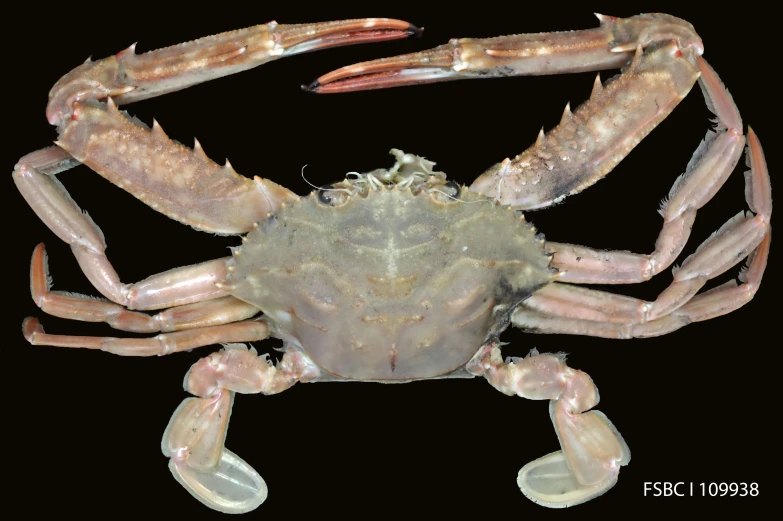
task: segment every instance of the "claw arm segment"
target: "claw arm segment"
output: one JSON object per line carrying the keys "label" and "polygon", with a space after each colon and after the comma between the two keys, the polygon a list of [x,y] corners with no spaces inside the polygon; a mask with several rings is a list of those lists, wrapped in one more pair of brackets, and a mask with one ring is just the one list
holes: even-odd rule
{"label": "claw arm segment", "polygon": [[89,60],[60,79],[50,91],[47,116],[51,124],[61,126],[71,117],[74,102],[114,97],[117,103],[125,104],[179,90],[207,81],[243,71],[284,56],[321,49],[351,44],[405,38],[418,30],[408,22],[381,17],[306,24],[278,24],[274,22],[206,37],[139,55],[135,54],[135,44],[114,56],[93,62]]}
{"label": "claw arm segment", "polygon": [[562,451],[535,460],[521,469],[517,480],[522,492],[533,501],[548,507],[563,507],[579,504],[604,493],[616,483],[620,469],[630,461],[630,451],[619,433],[605,416],[598,411],[590,411],[598,402],[598,391],[589,376],[583,372],[568,367],[561,356],[537,353],[534,349],[527,358],[503,360],[499,348],[491,344],[482,348],[468,364],[467,369],[473,374],[485,376],[489,383],[503,393],[536,400],[551,399],[550,414],[560,441]]}
{"label": "claw arm segment", "polygon": [[218,165],[208,158],[199,144],[191,149],[171,140],[156,122],[151,129],[121,113],[110,99],[106,104],[93,101],[75,104],[73,117],[61,130],[57,145],[107,179],[165,215],[200,230],[222,234],[237,234],[246,232],[285,202],[296,199],[295,194],[271,181],[259,178],[251,180],[238,174],[227,161],[223,167]]}
{"label": "claw arm segment", "polygon": [[540,75],[592,71],[619,68],[629,62],[638,45],[645,47],[655,42],[674,39],[682,48],[692,46],[700,53],[702,48],[701,40],[689,23],[666,14],[646,14],[623,19],[599,14],[600,28],[586,30],[516,35],[482,39],[454,39],[448,44],[422,52],[365,62],[341,68],[320,77],[305,89],[319,93],[332,93],[374,89],[458,79],[494,77],[517,75]]}
{"label": "claw arm segment", "polygon": [[492,167],[474,181],[470,189],[504,204],[526,209],[536,209],[549,206],[592,185],[608,173],[651,131],[665,118],[688,93],[700,75],[695,58],[690,52],[684,52],[672,41],[662,42],[643,51],[639,48],[633,62],[623,74],[602,87],[594,89],[589,99],[573,112],[567,108],[559,124],[527,150],[513,159],[504,161]]}
{"label": "claw arm segment", "polygon": [[543,75],[619,68],[628,62],[633,53],[609,51],[611,37],[606,28],[539,34],[527,34],[484,39],[453,39],[450,43],[425,51],[350,65],[325,74],[305,88],[309,91],[319,93],[340,93],[471,78],[519,75]]}
{"label": "claw arm segment", "polygon": [[164,433],[161,445],[163,454],[170,458],[169,468],[176,479],[197,499],[211,508],[228,513],[241,513],[253,510],[266,500],[267,490],[264,480],[253,468],[224,447],[234,392],[274,394],[289,388],[298,381],[305,382],[320,375],[318,369],[303,353],[289,348],[277,366],[258,356],[254,349],[249,350],[243,345],[229,344],[221,351],[210,355],[193,365],[185,379],[185,389],[199,397],[184,400],[172,417]]}
{"label": "claw arm segment", "polygon": [[[647,280],[670,266],[681,252],[687,242],[697,211],[711,199],[723,185],[738,163],[745,144],[739,112],[730,95],[715,72],[703,58],[699,57],[697,61],[701,75],[699,81],[708,107],[717,115],[717,131],[710,131],[696,150],[684,173],[676,180],[660,210],[664,223],[655,245],[654,253],[647,255],[618,251],[600,251],[581,246],[551,242],[547,244],[548,251],[554,254],[553,265],[560,270],[559,280],[563,282],[605,284],[618,284],[635,283]],[[765,170],[757,169],[760,187],[768,186],[768,176]],[[771,201],[769,194],[760,193],[760,200]],[[746,188],[753,193],[751,181],[746,181]],[[748,203],[753,209],[752,196],[747,195]],[[754,154],[763,162],[763,153]]]}
{"label": "claw arm segment", "polygon": [[[748,303],[758,290],[766,267],[771,239],[771,216],[772,206],[770,181],[762,149],[757,137],[751,128],[748,133],[748,159],[751,169],[746,175],[746,197],[748,204],[759,212],[755,216],[739,214],[730,220],[698,248],[674,273],[674,282],[652,303],[604,292],[555,283],[533,295],[513,312],[511,320],[515,326],[534,332],[584,335],[611,338],[651,337],[666,334],[693,322],[706,320],[729,313]],[[738,263],[748,256],[747,267],[739,275],[740,285],[733,280],[701,294],[695,295],[707,281],[719,275]]]}
{"label": "claw arm segment", "polygon": [[136,56],[134,46],[112,57],[94,62],[89,61],[64,76],[50,91],[47,117],[60,131],[58,145],[75,158],[154,208],[172,218],[201,230],[221,234],[245,233],[285,201],[295,199],[295,194],[270,181],[259,178],[252,180],[239,176],[227,162],[222,168],[210,160],[198,144],[191,150],[169,139],[156,122],[151,129],[119,112],[115,103],[126,103],[163,94],[253,67],[285,55],[336,46],[406,37],[417,30],[408,23],[394,19],[370,18],[365,19],[294,25],[280,25],[272,23],[208,37]]}
{"label": "claw arm segment", "polygon": [[[758,289],[766,266],[771,237],[772,200],[770,179],[762,148],[754,131],[748,130],[746,158],[751,170],[745,173],[745,193],[747,204],[757,215],[741,212],[722,226],[674,271],[672,284],[652,303],[604,292],[556,283],[535,293],[513,313],[512,322],[519,327],[543,333],[563,333],[615,338],[650,337],[668,333],[690,323],[709,319],[734,311],[751,300]],[[677,179],[661,209],[665,223],[657,241],[655,252],[648,256],[624,252],[602,251],[567,244],[547,243],[547,249],[554,254],[551,264],[560,270],[559,281],[579,283],[626,283],[646,280],[668,266],[680,253],[686,242],[697,210],[711,199],[736,166],[745,141],[741,128],[742,122],[735,104],[713,69],[701,58],[697,59],[701,74],[700,83],[709,107],[717,116],[717,132],[711,132],[698,148],[684,174]],[[747,257],[749,266],[739,275],[740,285],[733,281],[696,296],[707,281],[723,273]]]}

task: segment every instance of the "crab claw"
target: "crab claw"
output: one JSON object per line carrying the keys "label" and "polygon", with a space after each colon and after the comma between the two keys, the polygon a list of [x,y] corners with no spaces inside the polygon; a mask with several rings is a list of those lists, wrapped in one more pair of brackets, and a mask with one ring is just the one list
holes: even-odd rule
{"label": "crab claw", "polygon": [[305,91],[319,93],[335,93],[367,90],[451,80],[461,76],[459,55],[456,40],[454,43],[437,47],[431,50],[374,60],[346,66],[323,75],[308,85],[301,86]]}
{"label": "crab claw", "polygon": [[536,75],[581,72],[620,68],[629,63],[638,47],[646,48],[655,42],[675,41],[681,50],[689,49],[689,54],[700,55],[703,51],[702,41],[689,23],[669,15],[654,13],[622,18],[598,15],[600,27],[586,30],[514,35],[480,39],[469,38],[453,39],[447,44],[422,52],[365,62],[341,68],[322,76],[302,89],[310,92],[333,93],[366,90],[467,78],[480,78],[519,75]]}
{"label": "crab claw", "polygon": [[109,97],[118,105],[126,104],[175,91],[217,78],[243,71],[282,57],[321,49],[368,42],[376,42],[404,38],[418,33],[419,29],[408,22],[385,18],[367,18],[347,20],[300,24],[279,24],[273,21],[269,23],[207,37],[141,54],[136,54],[135,44],[114,56],[96,61],[89,60],[62,77],[51,90],[47,113],[48,122],[62,127],[69,122],[74,114],[74,103],[91,99],[104,100]]}
{"label": "crab claw", "polygon": [[266,25],[274,25],[275,43],[285,56],[327,48],[369,42],[378,42],[405,38],[412,35],[420,33],[420,29],[408,22],[386,18],[367,18],[363,19],[345,20],[330,22],[323,22],[311,24],[278,25],[274,22]]}

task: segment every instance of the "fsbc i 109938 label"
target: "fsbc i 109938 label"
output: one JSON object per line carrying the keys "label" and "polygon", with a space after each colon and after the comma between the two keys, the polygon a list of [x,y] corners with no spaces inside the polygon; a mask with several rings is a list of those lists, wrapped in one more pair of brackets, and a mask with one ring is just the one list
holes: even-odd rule
{"label": "fsbc i 109938 label", "polygon": [[644,482],[644,497],[651,497],[755,497],[759,495],[759,484],[755,482]]}

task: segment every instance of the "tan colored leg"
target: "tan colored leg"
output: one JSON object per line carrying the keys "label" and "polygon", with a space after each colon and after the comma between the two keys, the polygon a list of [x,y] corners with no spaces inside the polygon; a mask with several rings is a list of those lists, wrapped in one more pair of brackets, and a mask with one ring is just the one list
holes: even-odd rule
{"label": "tan colored leg", "polygon": [[691,323],[706,320],[727,314],[750,302],[758,289],[766,266],[771,238],[768,234],[750,258],[748,269],[742,272],[739,277],[741,284],[731,281],[698,295],[674,312],[646,323],[617,323],[620,321],[596,321],[589,319],[571,318],[543,313],[521,306],[514,311],[511,320],[515,326],[537,333],[553,333],[627,339],[628,338],[660,336],[671,332]]}
{"label": "tan colored leg", "polygon": [[417,28],[406,21],[384,18],[366,18],[302,24],[279,24],[273,21],[269,23],[209,36],[138,55],[134,45],[114,56],[96,61],[89,60],[62,77],[51,90],[46,114],[52,125],[63,125],[71,117],[74,104],[78,100],[114,98],[119,105],[162,95],[250,69],[280,58],[306,52],[361,43],[379,42],[404,38],[417,33]]}
{"label": "tan colored leg", "polygon": [[[690,323],[716,317],[737,309],[750,301],[758,290],[766,267],[771,238],[771,214],[772,208],[770,180],[762,148],[754,132],[750,129],[748,137],[748,154],[751,170],[746,176],[746,198],[749,206],[759,213],[753,217],[740,214],[728,222],[696,250],[674,273],[674,281],[653,303],[605,292],[555,283],[540,290],[523,303],[512,315],[512,322],[519,327],[542,333],[563,333],[618,338],[658,336],[670,332]],[[741,272],[739,286],[733,281],[694,297],[697,292],[706,282],[740,262],[747,255],[749,267]]]}
{"label": "tan colored leg", "polygon": [[511,322],[517,327],[533,333],[567,334],[619,339],[640,338],[659,336],[670,333],[690,323],[689,317],[682,315],[682,309],[675,313],[650,322],[639,324],[594,321],[581,319],[564,318],[558,316],[545,314],[520,306],[513,312]]}
{"label": "tan colored leg", "polygon": [[266,339],[269,335],[269,329],[265,322],[254,320],[245,321],[161,334],[151,338],[124,338],[57,335],[47,334],[36,318],[28,317],[23,322],[23,332],[26,339],[33,345],[45,345],[75,348],[97,349],[124,356],[159,356],[193,349],[199,347],[216,344],[235,342],[248,342]]}
{"label": "tan colored leg", "polygon": [[221,512],[234,513],[248,512],[258,507],[267,498],[267,488],[265,482],[253,468],[224,447],[234,392],[249,393],[275,394],[288,388],[298,381],[306,382],[318,376],[320,372],[303,353],[292,349],[286,352],[277,366],[258,356],[254,349],[248,350],[244,345],[230,344],[219,352],[214,353],[194,364],[185,380],[185,389],[199,397],[185,399],[173,415],[164,433],[161,445],[164,455],[170,458],[169,468],[174,476],[193,496],[206,505]]}
{"label": "tan colored leg", "polygon": [[48,175],[55,175],[75,167],[81,164],[64,150],[58,146],[54,145],[28,154],[19,159],[15,168],[19,168],[25,164],[33,166],[41,173]]}
{"label": "tan colored leg", "polygon": [[409,23],[391,19],[364,19],[296,25],[280,25],[275,22],[212,36],[138,55],[133,46],[117,55],[94,62],[89,60],[60,79],[51,90],[47,113],[50,123],[57,126],[60,134],[57,144],[76,159],[165,215],[201,230],[223,234],[245,233],[283,202],[296,198],[295,194],[272,182],[258,177],[252,180],[237,174],[229,163],[219,166],[208,158],[198,142],[192,150],[169,139],[156,121],[150,128],[120,112],[115,104],[128,103],[182,89],[209,80],[246,70],[283,56],[348,44],[404,38],[416,30]]}
{"label": "tan colored leg", "polygon": [[[660,211],[664,222],[653,253],[644,255],[620,251],[603,251],[581,246],[551,242],[546,245],[549,252],[554,254],[552,264],[560,270],[559,280],[563,282],[605,284],[621,284],[642,282],[668,268],[682,251],[688,239],[698,209],[705,205],[723,185],[738,163],[745,141],[742,131],[742,123],[739,112],[730,95],[715,72],[704,59],[698,58],[698,63],[701,76],[699,80],[707,105],[717,115],[718,127],[715,132],[709,131],[705,139],[696,150],[684,174],[676,180]],[[724,227],[718,232],[718,236],[727,234],[731,231]],[[745,230],[736,230],[734,234],[744,234]]]}
{"label": "tan colored leg", "polygon": [[182,306],[172,308],[152,316],[144,313],[130,311],[120,305],[73,293],[50,291],[51,281],[48,271],[44,246],[40,243],[34,251],[31,266],[31,292],[34,302],[46,313],[63,318],[91,322],[105,322],[116,329],[141,333],[165,332],[217,325],[248,319],[259,313],[259,309],[230,295]]}
{"label": "tan colored leg", "polygon": [[683,48],[694,46],[699,52],[702,48],[701,40],[689,23],[669,15],[661,14],[645,14],[624,19],[610,16],[597,15],[601,26],[595,29],[505,36],[481,39],[472,38],[452,39],[449,43],[426,51],[374,60],[343,67],[320,77],[305,89],[312,92],[323,93],[348,92],[474,78],[504,77],[515,75],[544,75],[616,69],[629,63],[639,44],[645,47],[654,42],[675,39]]}
{"label": "tan colored leg", "polygon": [[151,207],[171,218],[200,230],[224,235],[245,233],[283,203],[298,198],[294,193],[269,180],[258,177],[252,179],[239,175],[228,162],[221,166],[210,159],[198,143],[191,149],[170,139],[155,121],[151,129],[121,113],[110,97],[107,103],[75,103],[73,116],[61,131],[57,144],[77,159],[116,185],[126,190]]}
{"label": "tan colored leg", "polygon": [[592,409],[599,401],[597,389],[588,375],[568,367],[561,356],[550,354],[540,354],[534,349],[527,358],[503,361],[500,349],[493,344],[482,348],[467,365],[468,371],[476,375],[483,375],[493,387],[507,395],[536,400],[551,399],[550,412],[562,449],[525,465],[519,472],[518,483],[523,493],[533,501],[549,507],[563,507],[575,505],[589,500],[604,493],[616,483],[620,469],[630,461],[630,451],[617,430],[603,414]]}
{"label": "tan colored leg", "polygon": [[554,204],[590,186],[610,172],[644,137],[664,119],[689,92],[699,75],[696,59],[703,51],[702,41],[690,23],[665,14],[646,14],[623,19],[599,15],[600,27],[592,30],[507,36],[497,38],[456,40],[430,51],[349,66],[321,77],[310,89],[320,92],[340,92],[452,79],[530,74],[549,74],[618,68],[628,64],[621,75],[604,85],[597,79],[591,97],[574,111],[567,104],[560,124],[545,135],[542,131],[535,143],[522,154],[494,165],[472,183],[469,190],[523,210],[541,208]]}
{"label": "tan colored leg", "polygon": [[[82,211],[55,176],[42,174],[33,164],[25,163],[14,170],[13,178],[18,188],[30,206],[41,219],[56,235],[69,244],[82,270],[93,285],[108,299],[130,309],[159,309],[226,296],[225,292],[215,285],[227,278],[226,262],[228,258],[219,259],[191,266],[179,268],[154,276],[135,284],[123,284],[105,254],[106,244],[102,231],[86,213]],[[49,154],[27,155],[49,166],[49,156],[65,156],[55,149]]]}

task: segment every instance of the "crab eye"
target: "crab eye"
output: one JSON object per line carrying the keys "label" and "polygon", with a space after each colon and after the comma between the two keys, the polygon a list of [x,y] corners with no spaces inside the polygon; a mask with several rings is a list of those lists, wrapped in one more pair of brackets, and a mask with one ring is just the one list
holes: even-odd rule
{"label": "crab eye", "polygon": [[326,185],[318,189],[318,200],[322,203],[326,205],[335,207],[340,206],[346,203],[349,197],[349,195],[345,189],[336,189],[331,185]]}
{"label": "crab eye", "polygon": [[461,191],[461,187],[457,183],[452,180],[448,180],[442,187],[442,191],[446,193],[449,197],[456,198],[460,195]]}
{"label": "crab eye", "polygon": [[461,186],[452,180],[449,180],[442,185],[435,187],[431,192],[431,197],[440,202],[451,202],[457,200],[461,192]]}

